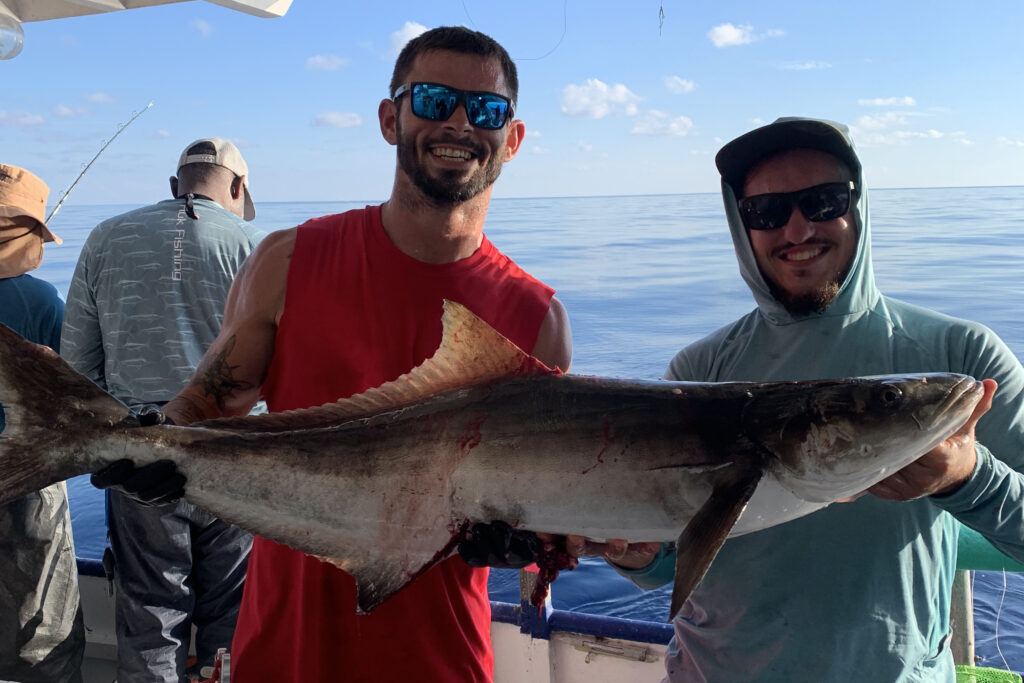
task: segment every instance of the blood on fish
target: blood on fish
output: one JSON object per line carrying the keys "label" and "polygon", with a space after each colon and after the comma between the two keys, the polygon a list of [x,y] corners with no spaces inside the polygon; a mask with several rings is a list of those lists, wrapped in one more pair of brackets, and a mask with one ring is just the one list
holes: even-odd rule
{"label": "blood on fish", "polygon": [[538,577],[530,598],[531,604],[537,608],[539,614],[546,597],[551,583],[555,580],[561,570],[573,570],[578,564],[578,559],[566,552],[564,538],[555,543],[546,543],[535,559],[538,570]]}
{"label": "blood on fish", "polygon": [[479,415],[467,424],[463,435],[459,442],[459,447],[465,450],[469,450],[480,444],[482,440],[481,428],[483,424],[487,419],[488,415]]}
{"label": "blood on fish", "polygon": [[612,428],[609,420],[605,417],[604,426],[604,434],[605,444],[601,450],[597,455],[597,462],[593,465],[580,472],[585,475],[604,462],[603,455],[616,440],[616,438],[612,432]]}

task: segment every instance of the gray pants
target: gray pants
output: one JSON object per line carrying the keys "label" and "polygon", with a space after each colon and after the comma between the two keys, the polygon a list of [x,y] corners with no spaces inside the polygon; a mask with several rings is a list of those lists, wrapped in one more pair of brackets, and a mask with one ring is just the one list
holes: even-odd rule
{"label": "gray pants", "polygon": [[58,483],[0,507],[0,679],[29,683],[79,683],[85,640],[78,585],[78,579],[65,484]]}
{"label": "gray pants", "polygon": [[[200,666],[211,666],[218,647],[230,648],[241,600],[248,558],[253,536],[182,500],[160,506],[146,507],[117,492],[110,492],[109,528],[115,580],[115,612],[118,652],[117,683],[180,683],[188,673],[197,674]],[[193,624],[196,629],[197,665],[186,673],[186,662]]]}

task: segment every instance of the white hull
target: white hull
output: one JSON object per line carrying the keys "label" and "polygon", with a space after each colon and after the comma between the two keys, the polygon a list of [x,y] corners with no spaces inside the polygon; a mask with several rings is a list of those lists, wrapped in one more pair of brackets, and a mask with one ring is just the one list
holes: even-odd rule
{"label": "white hull", "polygon": [[[547,612],[548,619],[538,619],[536,608],[493,603],[494,611],[491,634],[495,655],[495,683],[622,683],[653,683],[662,680],[664,673],[663,659],[668,626],[559,611]],[[113,603],[106,578],[80,573],[80,586],[87,636],[86,656],[83,672],[83,683],[111,683],[115,676],[116,647]],[[576,622],[582,625],[579,630],[612,633],[625,626],[628,631],[632,625],[662,643],[650,643],[637,640],[576,632],[571,630]],[[96,573],[96,562],[89,573]]]}

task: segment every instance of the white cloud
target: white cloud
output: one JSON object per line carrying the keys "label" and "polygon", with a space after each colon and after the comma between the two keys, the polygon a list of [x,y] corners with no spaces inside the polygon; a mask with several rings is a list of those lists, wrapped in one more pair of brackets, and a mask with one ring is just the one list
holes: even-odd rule
{"label": "white cloud", "polygon": [[542,136],[541,132],[533,130],[528,129],[525,134],[526,137],[538,137],[536,138],[542,137]]}
{"label": "white cloud", "polygon": [[114,103],[114,98],[107,93],[99,92],[94,93],[86,94],[86,100],[92,103]]}
{"label": "white cloud", "polygon": [[904,126],[909,124],[908,118],[904,114],[895,112],[887,112],[878,116],[868,115],[864,115],[858,118],[856,126],[868,130],[882,130],[898,126]]}
{"label": "white cloud", "polygon": [[1003,136],[997,137],[997,143],[1001,145],[1020,148],[1024,148],[1024,140],[1016,140]]}
{"label": "white cloud", "polygon": [[[925,114],[910,111],[887,112],[876,115],[864,115],[858,118],[855,124],[851,126],[851,133],[857,142],[868,145],[905,145],[915,140],[932,140],[948,137],[944,133],[935,129],[911,130],[910,127],[913,119],[920,119]],[[949,136],[953,140],[962,144],[973,144],[969,141],[964,141],[964,133],[955,133]]]}
{"label": "white cloud", "polygon": [[708,32],[708,36],[712,42],[716,47],[721,47],[748,44],[753,41],[753,27],[749,25],[745,25],[737,27],[730,23],[715,26]]}
{"label": "white cloud", "polygon": [[390,37],[391,47],[391,53],[386,57],[393,59],[398,56],[402,49],[408,41],[418,36],[428,30],[427,27],[415,22],[407,21],[399,30],[392,33]]}
{"label": "white cloud", "polygon": [[150,137],[154,139],[168,139],[171,137],[171,133],[165,129],[158,129],[152,133]]}
{"label": "white cloud", "polygon": [[653,110],[643,114],[637,118],[631,131],[632,134],[638,134],[655,136],[676,137],[687,135],[693,127],[692,120],[684,116],[672,118],[665,112],[657,110]]}
{"label": "white cloud", "polygon": [[831,64],[827,62],[810,60],[812,61],[793,62],[781,63],[780,68],[784,70],[793,70],[797,71],[810,70],[822,70],[832,68]]}
{"label": "white cloud", "polygon": [[531,150],[533,154],[542,155],[551,154],[551,149],[535,145]]}
{"label": "white cloud", "polygon": [[349,64],[352,60],[331,54],[322,54],[309,57],[306,62],[306,69],[313,71],[335,71]]}
{"label": "white cloud", "polygon": [[642,99],[622,84],[608,85],[596,78],[591,78],[583,85],[570,84],[563,88],[561,109],[562,113],[569,116],[587,118],[602,118],[610,114],[621,113],[631,116],[637,114],[637,104]]}
{"label": "white cloud", "polygon": [[207,37],[211,35],[214,29],[212,24],[202,19],[195,19],[191,24],[203,37]]}
{"label": "white cloud", "polygon": [[54,107],[54,115],[60,118],[76,118],[86,116],[90,113],[89,110],[83,107],[72,107],[61,103]]}
{"label": "white cloud", "polygon": [[858,104],[864,106],[895,107],[911,107],[916,106],[915,98],[908,96],[903,97],[875,98],[858,99]]}
{"label": "white cloud", "polygon": [[29,126],[42,124],[46,120],[40,115],[22,111],[12,112],[10,113],[0,109],[0,126]]}
{"label": "white cloud", "polygon": [[750,24],[737,26],[730,23],[726,23],[713,27],[707,34],[714,45],[719,48],[749,44],[767,38],[784,36],[783,30],[771,29],[758,34],[754,34],[754,27]]}
{"label": "white cloud", "polygon": [[958,143],[963,145],[970,146],[974,145],[974,141],[968,138],[968,134],[964,131],[956,131],[949,134],[950,139],[951,139]]}
{"label": "white cloud", "polygon": [[943,133],[934,129],[923,131],[898,130],[894,131],[858,131],[852,128],[852,133],[858,142],[868,145],[905,145],[914,140],[923,139],[939,139],[945,137]]}
{"label": "white cloud", "polygon": [[315,118],[314,125],[321,127],[342,128],[346,128],[359,126],[363,123],[361,117],[356,113],[332,111],[320,114]]}
{"label": "white cloud", "polygon": [[690,80],[684,79],[676,75],[664,77],[664,86],[671,92],[677,94],[683,94],[691,92],[696,88],[695,83]]}
{"label": "white cloud", "polygon": [[581,151],[586,152],[590,152],[593,150],[593,146],[589,143],[583,140],[577,141],[577,148]]}

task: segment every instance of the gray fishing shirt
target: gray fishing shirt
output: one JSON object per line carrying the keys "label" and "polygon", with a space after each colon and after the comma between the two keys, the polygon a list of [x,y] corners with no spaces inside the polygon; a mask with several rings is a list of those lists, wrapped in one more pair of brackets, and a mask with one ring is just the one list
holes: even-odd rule
{"label": "gray fishing shirt", "polygon": [[196,220],[187,215],[184,199],[171,199],[125,213],[100,223],[90,234],[82,250],[68,294],[61,339],[61,355],[77,370],[128,405],[171,400],[185,385],[220,329],[225,301],[233,278],[263,234],[212,200],[194,199]]}

